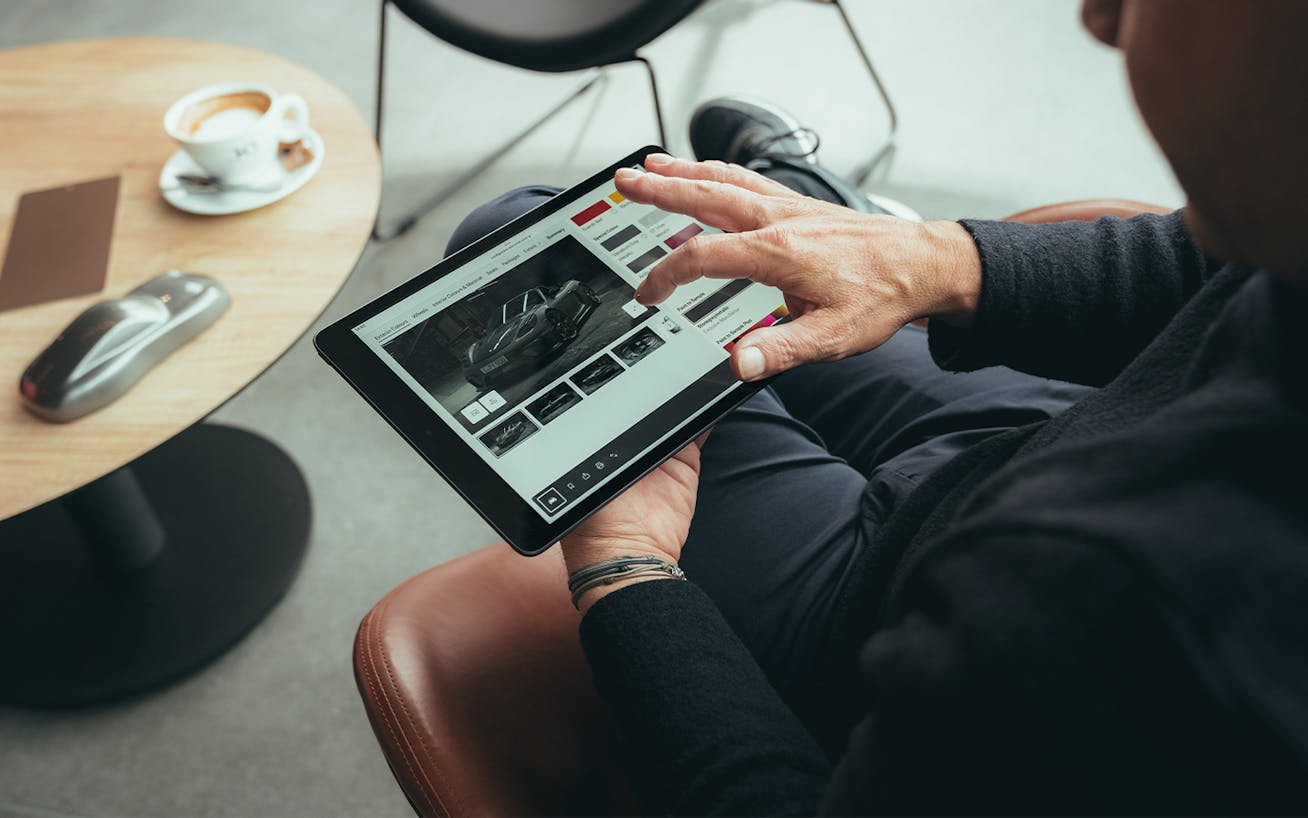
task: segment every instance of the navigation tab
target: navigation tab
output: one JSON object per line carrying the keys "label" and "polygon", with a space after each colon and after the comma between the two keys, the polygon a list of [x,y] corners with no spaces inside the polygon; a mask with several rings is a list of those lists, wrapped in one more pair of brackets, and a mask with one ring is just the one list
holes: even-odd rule
{"label": "navigation tab", "polygon": [[489,416],[490,413],[480,401],[474,401],[461,409],[460,412],[471,424],[477,424]]}
{"label": "navigation tab", "polygon": [[550,487],[533,498],[536,503],[546,512],[552,514],[567,504],[570,501],[564,497],[556,487]]}
{"label": "navigation tab", "polygon": [[[615,440],[607,450],[594,454],[557,480],[537,498],[542,498],[551,492],[558,492],[567,504],[589,491],[616,471],[635,453],[626,451],[619,440]],[[557,503],[549,508],[561,508],[564,503]]]}

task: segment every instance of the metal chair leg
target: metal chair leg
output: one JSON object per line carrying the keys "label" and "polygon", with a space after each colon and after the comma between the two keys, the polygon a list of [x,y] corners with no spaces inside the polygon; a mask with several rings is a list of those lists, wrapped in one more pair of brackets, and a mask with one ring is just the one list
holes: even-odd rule
{"label": "metal chair leg", "polygon": [[377,57],[374,121],[374,136],[377,143],[380,157],[382,147],[382,131],[384,107],[384,99],[386,56],[388,8],[390,0],[382,0],[379,4],[379,36]]}
{"label": "metal chair leg", "polygon": [[[406,233],[422,218],[447,200],[543,125],[596,85],[605,75],[604,69],[596,69],[587,73],[576,87],[505,142],[449,183],[441,187],[418,207],[389,227],[383,228],[379,220],[372,230],[372,240],[386,242]],[[390,0],[381,0],[380,13],[375,118],[375,135],[380,153],[384,156],[382,149],[382,128],[384,116],[384,81],[385,77],[387,9]],[[651,68],[651,84],[653,79]]]}
{"label": "metal chair leg", "polygon": [[893,152],[898,128],[898,116],[890,97],[848,15],[841,0],[819,0],[823,2],[827,2],[835,8],[873,82],[876,89],[889,114],[889,129],[885,140],[872,156],[851,174],[850,179],[856,186],[862,186],[877,166]]}
{"label": "metal chair leg", "polygon": [[659,145],[668,149],[668,138],[658,85],[653,65],[649,60],[642,56],[636,55],[631,60],[642,64],[647,74],[649,82],[653,107],[659,135]]}

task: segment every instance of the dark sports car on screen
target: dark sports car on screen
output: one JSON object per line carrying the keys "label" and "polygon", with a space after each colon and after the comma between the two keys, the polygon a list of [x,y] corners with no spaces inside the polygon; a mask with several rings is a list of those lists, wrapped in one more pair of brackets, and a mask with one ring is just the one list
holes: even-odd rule
{"label": "dark sports car on screen", "polygon": [[581,400],[580,396],[564,384],[550,392],[527,408],[541,423],[547,423],[554,418]]}
{"label": "dark sports car on screen", "polygon": [[505,302],[494,317],[485,333],[467,349],[464,367],[465,378],[480,390],[509,380],[525,372],[533,371],[558,354],[577,337],[584,323],[593,313],[600,300],[592,289],[579,281],[572,280],[559,285],[533,288]]}
{"label": "dark sports car on screen", "polygon": [[618,357],[628,364],[633,364],[646,354],[662,344],[662,340],[652,332],[645,330],[623,344],[616,350]]}
{"label": "dark sports car on screen", "polygon": [[614,377],[622,371],[622,367],[611,358],[606,355],[582,372],[573,380],[587,392],[594,391],[593,387],[597,387]]}
{"label": "dark sports car on screen", "polygon": [[493,432],[487,436],[489,444],[497,450],[504,450],[527,436],[533,429],[523,417],[517,417],[511,419]]}

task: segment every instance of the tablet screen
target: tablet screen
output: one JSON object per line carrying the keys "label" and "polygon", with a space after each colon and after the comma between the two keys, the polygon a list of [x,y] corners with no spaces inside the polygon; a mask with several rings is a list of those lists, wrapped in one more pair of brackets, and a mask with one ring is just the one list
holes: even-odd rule
{"label": "tablet screen", "polygon": [[623,199],[610,180],[352,328],[355,335],[546,522],[557,519],[675,432],[699,410],[741,385],[730,372],[729,353],[736,340],[750,329],[775,323],[786,315],[780,291],[743,280],[703,280],[682,287],[659,307],[643,307],[633,299],[635,287],[658,261],[697,234],[715,231],[691,219]]}

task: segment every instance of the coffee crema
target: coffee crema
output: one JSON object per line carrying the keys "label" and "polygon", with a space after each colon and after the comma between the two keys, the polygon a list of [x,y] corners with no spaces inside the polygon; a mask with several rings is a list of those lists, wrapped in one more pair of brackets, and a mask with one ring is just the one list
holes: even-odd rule
{"label": "coffee crema", "polygon": [[219,139],[234,135],[248,128],[268,111],[272,103],[271,98],[260,91],[243,91],[218,95],[194,102],[185,109],[177,121],[177,131],[190,139]]}

